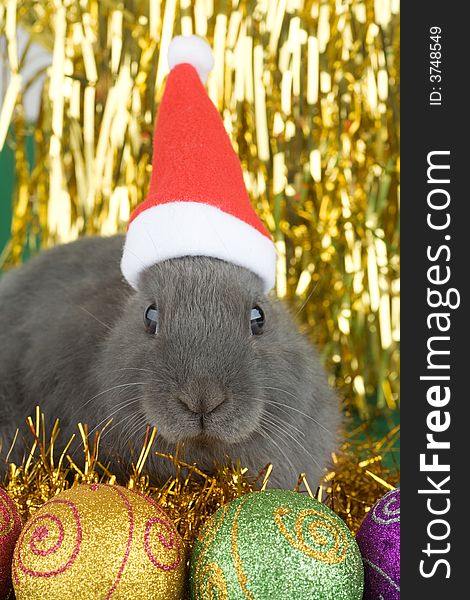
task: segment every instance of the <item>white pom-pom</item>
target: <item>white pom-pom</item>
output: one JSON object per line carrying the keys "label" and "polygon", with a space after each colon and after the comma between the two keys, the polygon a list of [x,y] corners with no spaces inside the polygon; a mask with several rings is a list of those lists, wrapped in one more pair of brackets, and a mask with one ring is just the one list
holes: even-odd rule
{"label": "white pom-pom", "polygon": [[168,63],[171,71],[177,64],[191,64],[197,71],[203,83],[206,83],[209,73],[214,65],[214,60],[211,49],[208,43],[200,37],[195,35],[189,36],[177,36],[173,38],[169,46],[168,53]]}

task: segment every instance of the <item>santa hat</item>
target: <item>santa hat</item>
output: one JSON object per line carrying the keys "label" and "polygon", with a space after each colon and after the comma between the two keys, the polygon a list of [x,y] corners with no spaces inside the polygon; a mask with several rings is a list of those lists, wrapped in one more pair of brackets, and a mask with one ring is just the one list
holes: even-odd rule
{"label": "santa hat", "polygon": [[121,264],[122,273],[131,286],[137,287],[140,273],[149,266],[170,259],[186,256],[203,256],[217,258],[249,269],[262,279],[266,292],[273,287],[275,276],[275,249],[271,237],[252,207],[244,184],[241,166],[217,110],[209,98],[203,85],[213,65],[213,58],[209,45],[197,36],[178,36],[171,41],[168,56],[170,71],[159,110],[154,136],[152,173],[148,197],[131,213]]}

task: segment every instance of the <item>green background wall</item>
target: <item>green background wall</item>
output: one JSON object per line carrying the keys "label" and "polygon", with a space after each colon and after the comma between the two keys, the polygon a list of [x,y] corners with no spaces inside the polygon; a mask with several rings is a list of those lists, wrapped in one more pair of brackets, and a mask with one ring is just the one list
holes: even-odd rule
{"label": "green background wall", "polygon": [[4,148],[0,153],[0,254],[8,240],[10,235],[11,215],[11,204],[14,180],[14,155],[11,149],[6,144]]}
{"label": "green background wall", "polygon": [[[12,203],[15,175],[14,152],[7,142],[0,154],[0,254],[10,238],[10,233],[12,209]],[[33,135],[26,135],[26,151],[28,156],[30,167],[32,167],[34,158],[34,139]],[[25,259],[29,254],[27,250],[24,254]]]}

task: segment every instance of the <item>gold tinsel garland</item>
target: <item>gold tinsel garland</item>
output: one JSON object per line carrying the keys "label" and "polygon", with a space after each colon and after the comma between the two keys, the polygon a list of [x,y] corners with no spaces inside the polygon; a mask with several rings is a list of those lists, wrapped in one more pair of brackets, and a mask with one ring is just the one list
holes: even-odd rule
{"label": "gold tinsel garland", "polygon": [[[5,38],[10,78],[0,115],[0,149],[5,140],[15,151],[16,180],[11,239],[0,260],[0,268],[20,264],[25,247],[35,250],[38,237],[43,247],[68,241],[85,234],[112,234],[125,228],[130,212],[146,195],[151,167],[151,140],[157,105],[167,71],[166,52],[172,35],[196,33],[207,38],[214,48],[215,66],[208,83],[209,95],[220,111],[243,165],[247,187],[256,207],[275,237],[278,254],[277,294],[290,300],[307,330],[322,349],[336,386],[365,419],[374,407],[380,412],[398,407],[399,280],[398,229],[399,193],[399,0],[127,0],[117,3],[105,0],[0,0],[0,36]],[[28,82],[22,82],[21,69],[27,54],[18,55],[17,24],[28,30],[32,39],[52,51],[52,63],[45,80],[40,115],[34,127],[35,159],[31,174],[27,161],[23,93]]]}
{"label": "gold tinsel garland", "polygon": [[[5,478],[0,484],[14,501],[24,522],[44,503],[66,489],[82,483],[119,483],[149,495],[167,510],[189,549],[206,519],[221,506],[255,489],[263,489],[269,482],[270,472],[277,467],[269,464],[258,475],[249,474],[241,465],[219,466],[213,474],[204,473],[195,466],[186,464],[180,450],[173,455],[158,454],[162,459],[172,461],[175,474],[162,485],[156,486],[145,473],[145,465],[157,433],[155,429],[148,429],[137,459],[127,477],[117,480],[112,465],[100,463],[99,451],[100,432],[96,432],[91,440],[86,426],[78,425],[77,434],[81,437],[84,459],[79,467],[67,452],[73,437],[60,456],[55,450],[60,432],[58,420],[50,433],[46,431],[44,414],[37,407],[35,418],[27,419],[31,434],[29,448],[20,466],[8,462],[8,452],[0,453],[8,468]],[[382,440],[374,442],[370,440],[358,443],[355,431],[338,454],[333,455],[333,470],[325,475],[317,491],[312,490],[304,476],[300,474],[296,490],[313,495],[331,507],[355,533],[371,506],[387,491],[398,484],[398,469],[384,466],[384,458],[394,459],[393,448],[399,431],[396,427]]]}

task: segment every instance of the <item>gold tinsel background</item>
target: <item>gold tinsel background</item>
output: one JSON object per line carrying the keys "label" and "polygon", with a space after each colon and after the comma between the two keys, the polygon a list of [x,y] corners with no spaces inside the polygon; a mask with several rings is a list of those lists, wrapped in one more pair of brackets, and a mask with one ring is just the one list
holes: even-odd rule
{"label": "gold tinsel background", "polygon": [[[215,67],[208,80],[208,93],[219,110],[243,165],[247,188],[258,211],[273,234],[278,252],[277,294],[289,300],[302,324],[322,350],[333,383],[345,399],[346,410],[364,423],[352,432],[329,480],[337,483],[323,490],[354,529],[371,503],[398,481],[381,463],[384,456],[392,452],[399,432],[396,427],[379,440],[368,439],[366,421],[377,415],[397,415],[399,386],[399,0],[70,0],[0,0],[0,35],[6,38],[6,53],[11,76],[0,113],[0,149],[5,142],[14,150],[16,171],[11,238],[0,259],[0,269],[20,264],[26,247],[35,252],[38,238],[43,247],[65,242],[86,234],[110,235],[125,228],[131,210],[145,197],[150,175],[153,126],[167,71],[166,52],[173,35],[194,33],[206,37],[214,49]],[[24,122],[23,89],[32,83],[22,81],[21,70],[28,51],[18,54],[17,28],[19,24],[29,32],[31,39],[52,51],[52,64],[46,75],[39,118],[33,126]],[[10,489],[27,514],[27,498],[19,499],[32,474],[9,472]],[[35,158],[31,173],[27,162],[26,137],[29,126],[34,128]],[[36,472],[37,499],[55,493],[60,487],[42,488]],[[44,470],[48,461],[38,460]]]}

